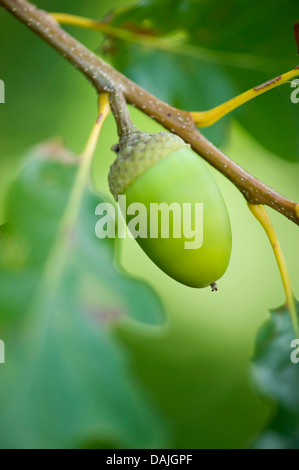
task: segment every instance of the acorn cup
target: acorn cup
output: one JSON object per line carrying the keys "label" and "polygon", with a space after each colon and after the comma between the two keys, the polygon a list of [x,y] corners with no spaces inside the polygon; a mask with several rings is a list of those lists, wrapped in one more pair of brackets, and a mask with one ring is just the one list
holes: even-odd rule
{"label": "acorn cup", "polygon": [[119,126],[120,141],[113,149],[117,154],[117,158],[111,166],[108,178],[111,192],[117,201],[120,195],[126,195],[126,206],[121,208],[127,224],[142,249],[160,269],[177,281],[187,286],[199,288],[211,285],[212,290],[218,290],[215,281],[222,277],[228,266],[231,253],[231,230],[229,218],[225,203],[215,180],[203,162],[179,136],[166,132],[151,134],[138,131],[130,121],[125,125]]}

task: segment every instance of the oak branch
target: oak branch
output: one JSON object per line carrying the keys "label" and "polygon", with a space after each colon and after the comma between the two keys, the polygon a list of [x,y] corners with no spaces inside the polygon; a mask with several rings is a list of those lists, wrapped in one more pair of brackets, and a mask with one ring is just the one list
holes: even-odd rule
{"label": "oak branch", "polygon": [[174,108],[151,94],[123,75],[89,50],[69,34],[65,32],[51,15],[44,11],[37,8],[25,0],[0,0],[0,4],[32,30],[83,73],[96,89],[98,93],[105,92],[120,92],[124,94],[127,102],[135,106],[162,125],[171,132],[175,133],[192,146],[193,150],[230,180],[240,191],[249,203],[266,205],[279,212],[299,226],[299,205],[280,194],[253,176],[229,158],[200,133],[195,124],[191,113]]}

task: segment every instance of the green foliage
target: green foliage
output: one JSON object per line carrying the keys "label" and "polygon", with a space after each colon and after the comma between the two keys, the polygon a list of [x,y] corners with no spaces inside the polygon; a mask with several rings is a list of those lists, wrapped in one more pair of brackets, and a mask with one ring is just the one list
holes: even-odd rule
{"label": "green foliage", "polygon": [[291,360],[290,356],[292,351],[291,344],[294,337],[294,333],[289,313],[287,307],[282,308],[271,312],[271,317],[260,331],[257,339],[256,350],[254,361],[253,376],[255,382],[259,390],[263,396],[274,401],[277,405],[276,412],[267,427],[259,437],[255,443],[255,448],[288,449],[299,449],[299,443],[299,364],[294,364]]}
{"label": "green foliage", "polygon": [[95,234],[95,207],[102,199],[90,191],[86,182],[81,198],[72,198],[78,167],[78,160],[58,143],[53,142],[38,147],[29,154],[21,172],[10,188],[6,203],[6,224],[2,230],[0,257],[1,306],[0,319],[1,332],[5,334],[7,361],[0,375],[0,435],[1,447],[51,448],[87,446],[132,447],[153,447],[165,444],[167,435],[165,424],[130,373],[130,368],[126,354],[111,333],[109,326],[127,315],[144,322],[158,324],[163,318],[163,310],[157,297],[145,284],[126,277],[114,264],[113,244],[110,239],[98,240]]}
{"label": "green foliage", "polygon": [[[186,0],[147,0],[129,9],[116,12],[113,24],[137,32],[141,29],[156,38],[168,39],[166,48],[158,45],[146,46],[136,43],[113,40],[113,63],[131,78],[164,100],[175,106],[192,111],[199,111],[207,109],[223,102],[242,92],[293,68],[297,65],[296,48],[293,33],[293,25],[298,18],[298,0],[267,0],[262,3],[258,0],[250,2],[239,0],[201,0],[197,2]],[[298,133],[299,117],[296,107],[290,100],[291,88],[285,85],[246,104],[242,109],[236,110],[233,114],[259,142],[271,151],[285,159],[298,160],[299,150],[299,138]],[[215,144],[220,144],[227,135],[230,117],[226,117],[210,129],[204,129],[203,133],[212,139]]]}

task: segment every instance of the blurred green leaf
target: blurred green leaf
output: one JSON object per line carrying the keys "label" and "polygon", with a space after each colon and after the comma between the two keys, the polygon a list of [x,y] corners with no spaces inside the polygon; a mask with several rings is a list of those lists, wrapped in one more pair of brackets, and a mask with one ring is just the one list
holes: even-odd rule
{"label": "blurred green leaf", "polygon": [[288,449],[299,449],[299,364],[291,362],[291,354],[295,349],[291,347],[291,343],[294,338],[294,333],[289,312],[286,307],[271,312],[271,316],[267,323],[262,327],[258,335],[254,360],[253,373],[253,379],[260,393],[265,397],[275,402],[277,406],[276,412],[267,427],[259,437],[255,443],[255,448]]}
{"label": "blurred green leaf", "polygon": [[[108,39],[114,45],[110,48],[115,66],[148,90],[173,105],[192,111],[207,109],[223,102],[244,91],[293,68],[297,63],[293,26],[299,16],[297,0],[278,0],[274,2],[267,0],[262,4],[265,14],[261,16],[261,5],[259,0],[254,0],[250,3],[240,0],[202,0],[195,2],[188,0],[147,0],[130,8],[116,12],[112,24],[140,35],[140,42],[145,36],[156,38],[156,44],[138,45],[130,42]],[[244,105],[243,109],[234,111],[233,116],[237,118],[254,137],[269,150],[285,159],[296,161],[299,157],[299,139],[298,135],[299,115],[297,108],[290,100],[291,88],[287,85],[276,91],[272,91]],[[203,129],[203,133],[217,144],[221,143],[226,135],[229,121],[225,118],[210,129]],[[178,39],[177,32],[182,34],[181,43]]]}
{"label": "blurred green leaf", "polygon": [[[12,315],[22,316],[29,306],[40,278],[53,248],[68,201],[77,170],[78,159],[56,142],[36,147],[27,157],[27,162],[18,178],[10,187],[6,202],[6,231],[9,235],[6,246],[0,253],[1,270],[0,279],[2,285],[11,282],[10,277],[15,280],[15,288],[22,287],[22,282],[31,283],[31,288],[26,288],[21,306],[18,298],[14,299],[9,288],[4,289],[3,296],[8,295],[7,304],[2,301],[1,318],[9,321],[13,320]],[[91,304],[94,303],[93,309],[109,313],[109,310],[117,312],[121,315],[127,314],[140,321],[152,324],[160,323],[165,316],[159,300],[145,283],[134,281],[122,275],[120,267],[116,267],[114,261],[114,240],[106,238],[100,241],[95,234],[95,226],[98,219],[95,215],[95,207],[104,200],[100,197],[94,194],[86,188],[76,223],[62,241],[68,251],[68,257],[65,262],[66,278],[70,270],[73,276],[77,272],[79,286],[85,291],[90,290]],[[15,307],[11,308],[10,301]]]}
{"label": "blurred green leaf", "polygon": [[0,322],[2,339],[6,341],[7,361],[0,371],[0,447],[50,448],[90,446],[133,447],[157,447],[165,445],[167,433],[165,424],[140,386],[131,375],[126,353],[113,336],[109,326],[126,315],[150,323],[158,323],[163,317],[163,310],[159,301],[151,289],[145,284],[127,277],[114,266],[113,242],[108,239],[98,240],[95,234],[95,207],[102,200],[90,191],[87,184],[82,199],[78,203],[78,212],[72,224],[64,225],[71,192],[78,167],[78,159],[58,144],[53,142],[38,147],[29,155],[22,171],[10,189],[6,203],[7,224],[0,244]]}
{"label": "blurred green leaf", "polygon": [[296,47],[293,36],[293,25],[298,19],[298,5],[296,0],[277,0],[273,2],[266,0],[262,4],[266,15],[261,15],[260,4],[259,0],[252,0],[250,6],[246,0],[227,0],[225,3],[219,0],[200,0],[195,2],[191,0],[144,0],[129,8],[117,11],[113,22],[117,27],[121,25],[134,30],[134,26],[143,26],[145,30],[152,31],[161,36],[177,30],[185,31],[190,39],[190,42],[198,46],[233,53],[257,54],[256,59],[260,63],[259,56],[276,59],[284,59],[292,57],[296,51]]}

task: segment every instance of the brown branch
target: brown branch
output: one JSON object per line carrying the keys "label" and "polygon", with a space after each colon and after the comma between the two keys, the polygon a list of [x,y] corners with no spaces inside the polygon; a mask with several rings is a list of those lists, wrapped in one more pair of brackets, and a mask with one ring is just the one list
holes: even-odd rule
{"label": "brown branch", "polygon": [[0,4],[35,32],[84,74],[94,86],[98,92],[109,91],[107,92],[121,91],[129,103],[135,106],[168,129],[181,137],[192,146],[197,153],[225,176],[239,189],[249,203],[254,204],[264,204],[274,209],[299,225],[299,205],[283,196],[257,179],[230,159],[203,136],[196,127],[191,113],[174,108],[149,93],[116,70],[90,51],[73,37],[64,31],[50,15],[34,6],[25,0],[0,0]]}

